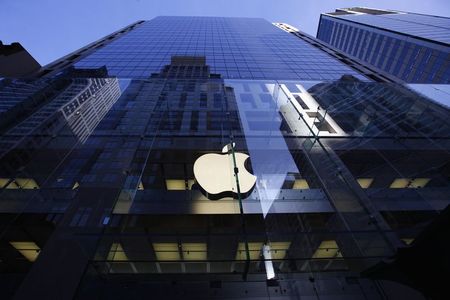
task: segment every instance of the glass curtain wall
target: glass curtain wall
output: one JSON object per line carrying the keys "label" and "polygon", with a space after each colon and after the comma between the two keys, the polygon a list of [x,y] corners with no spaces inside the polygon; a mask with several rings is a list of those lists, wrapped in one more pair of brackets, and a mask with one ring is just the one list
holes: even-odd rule
{"label": "glass curtain wall", "polygon": [[[421,228],[449,203],[450,154],[448,108],[431,101],[401,85],[363,82],[347,75],[335,81],[226,80],[211,72],[203,60],[182,58],[147,79],[90,78],[54,79],[32,82],[18,81],[2,82],[3,95],[13,89],[17,99],[7,109],[22,106],[15,122],[2,124],[0,185],[2,273],[21,274],[14,283],[18,285],[25,275],[54,260],[52,249],[67,249],[73,260],[67,263],[83,278],[78,295],[89,291],[96,279],[119,274],[226,274],[274,279],[296,273],[317,274],[332,271],[360,272],[384,258],[392,256],[397,248],[411,243]],[[26,92],[42,99],[29,111],[23,108],[33,104]]]}

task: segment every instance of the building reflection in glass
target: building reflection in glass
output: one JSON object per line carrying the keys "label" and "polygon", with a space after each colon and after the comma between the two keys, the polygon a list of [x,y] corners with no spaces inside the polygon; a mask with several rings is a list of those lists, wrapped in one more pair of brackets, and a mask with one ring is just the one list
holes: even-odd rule
{"label": "building reflection in glass", "polygon": [[[172,274],[176,273],[227,274],[265,274],[263,250],[269,251],[275,274],[326,271],[359,271],[380,260],[393,254],[399,243],[412,240],[428,221],[449,202],[448,110],[399,85],[362,82],[348,76],[333,82],[226,80],[212,73],[202,57],[173,57],[170,65],[143,80],[120,80],[113,78],[48,79],[42,82],[2,82],[1,97],[14,85],[24,84],[21,90],[43,98],[35,103],[16,91],[17,102],[4,109],[12,112],[17,104],[28,108],[17,109],[17,122],[11,119],[2,123],[0,170],[1,248],[2,272],[16,272],[36,277],[63,247],[71,258],[71,271],[83,278],[81,290],[101,277],[113,274]],[[197,158],[208,153],[220,153],[223,146],[235,142],[235,151],[250,155],[245,168],[258,177],[255,190],[242,200],[227,197],[210,201],[195,181],[193,165]]]}

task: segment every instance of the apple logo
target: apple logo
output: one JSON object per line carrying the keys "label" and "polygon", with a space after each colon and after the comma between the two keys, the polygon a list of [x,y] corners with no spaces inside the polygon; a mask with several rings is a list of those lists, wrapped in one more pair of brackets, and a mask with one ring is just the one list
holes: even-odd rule
{"label": "apple logo", "polygon": [[236,171],[234,168],[232,150],[233,145],[229,144],[222,148],[222,154],[209,153],[201,156],[195,161],[193,169],[195,178],[200,188],[209,200],[217,200],[224,197],[238,197],[238,192],[236,184],[235,171],[238,175],[241,199],[249,196],[255,185],[257,177],[247,171],[245,163],[249,156],[245,153],[234,152],[235,161],[237,166]]}

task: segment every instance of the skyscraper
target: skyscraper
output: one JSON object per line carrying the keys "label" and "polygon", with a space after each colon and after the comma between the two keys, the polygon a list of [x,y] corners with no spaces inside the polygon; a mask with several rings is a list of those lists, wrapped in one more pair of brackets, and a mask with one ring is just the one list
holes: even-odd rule
{"label": "skyscraper", "polygon": [[221,74],[223,78],[258,79],[301,79],[308,80],[337,79],[344,74],[349,74],[362,79],[361,75],[342,63],[338,62],[325,53],[305,42],[294,38],[281,32],[271,24],[263,19],[251,18],[189,17],[157,17],[152,20],[136,23],[128,33],[123,33],[125,29],[96,43],[91,49],[84,49],[73,53],[71,63],[66,65],[62,61],[58,61],[46,67],[43,71],[47,72],[54,69],[60,70],[65,66],[73,66],[81,68],[96,68],[105,65],[108,69],[108,75],[131,78],[146,78],[152,73],[159,72],[162,67],[170,63],[172,55],[191,56],[206,56],[206,62],[211,68],[211,72]]}
{"label": "skyscraper", "polygon": [[428,294],[430,289],[414,277],[409,286],[377,280],[379,263],[405,249],[450,202],[449,109],[361,63],[300,32],[292,35],[261,19],[200,17],[159,17],[152,20],[137,22],[40,69],[28,79],[3,79],[0,83],[0,99],[11,99],[0,111],[9,118],[0,124],[0,255],[1,285],[5,298],[93,298],[229,299],[276,297],[287,300],[302,297],[367,298],[382,299],[386,294],[422,298],[416,289]]}
{"label": "skyscraper", "polygon": [[325,42],[349,56],[374,67],[380,71],[394,76],[403,82],[412,83],[439,83],[448,84],[450,80],[450,18],[413,13],[396,11],[356,7],[350,8],[338,9],[334,12],[321,14],[317,34],[317,38]]}

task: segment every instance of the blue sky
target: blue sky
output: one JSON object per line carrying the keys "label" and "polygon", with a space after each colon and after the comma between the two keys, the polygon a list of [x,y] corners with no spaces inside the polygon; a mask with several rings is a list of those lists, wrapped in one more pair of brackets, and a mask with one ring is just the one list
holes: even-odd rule
{"label": "blue sky", "polygon": [[399,10],[446,16],[450,16],[450,0],[369,0],[365,1],[341,0],[75,0],[0,0],[0,40],[8,44],[16,41],[21,42],[40,63],[44,65],[137,20],[147,20],[159,15],[231,16],[252,17],[261,17],[273,22],[286,22],[309,34],[315,35],[320,13],[334,11],[335,8],[357,6],[361,6]]}

